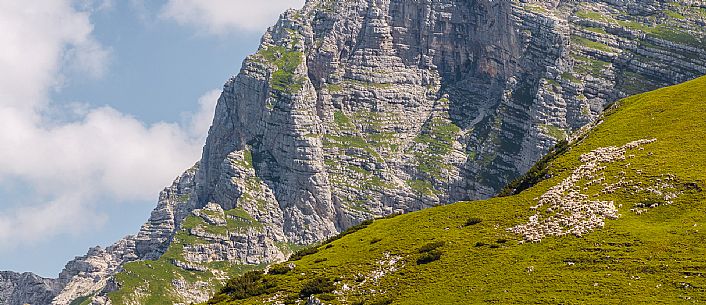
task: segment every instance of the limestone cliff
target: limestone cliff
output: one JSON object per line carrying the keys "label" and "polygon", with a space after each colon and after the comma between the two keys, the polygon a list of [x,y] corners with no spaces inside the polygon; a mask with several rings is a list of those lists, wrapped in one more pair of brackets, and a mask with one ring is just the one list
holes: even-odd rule
{"label": "limestone cliff", "polygon": [[[124,239],[108,250],[96,249],[68,266],[60,280],[63,290],[53,303],[66,304],[79,297],[92,296],[94,304],[109,302],[108,296],[117,303],[144,303],[148,294],[172,295],[175,302],[201,301],[229,273],[281,259],[299,246],[313,243],[368,218],[417,210],[434,205],[492,196],[510,180],[524,172],[552,146],[592,120],[611,102],[628,95],[680,82],[706,73],[706,3],[690,0],[658,1],[648,0],[538,1],[482,0],[309,0],[302,9],[287,11],[263,36],[260,49],[244,61],[240,73],[225,84],[200,162],[161,194],[159,205],[137,236]],[[148,277],[168,269],[167,287],[150,285]]]}
{"label": "limestone cliff", "polygon": [[43,278],[30,273],[19,273],[2,271],[0,274],[0,304],[14,305],[33,304],[49,304],[60,288],[56,280]]}

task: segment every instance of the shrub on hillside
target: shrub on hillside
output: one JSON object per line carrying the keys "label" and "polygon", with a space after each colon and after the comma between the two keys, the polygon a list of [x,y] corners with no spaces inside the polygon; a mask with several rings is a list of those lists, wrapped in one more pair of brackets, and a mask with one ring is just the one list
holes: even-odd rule
{"label": "shrub on hillside", "polygon": [[441,251],[437,249],[422,253],[417,260],[418,265],[430,263],[432,262],[440,259],[442,255]]}
{"label": "shrub on hillside", "polygon": [[464,226],[470,226],[478,224],[482,222],[482,219],[476,217],[472,217],[468,219],[467,219],[465,223],[464,222]]}
{"label": "shrub on hillside", "polygon": [[442,253],[438,248],[444,246],[445,242],[441,241],[435,242],[429,243],[421,247],[418,251],[421,255],[418,257],[417,262],[418,265],[425,264],[441,259]]}
{"label": "shrub on hillside", "polygon": [[435,250],[443,246],[444,246],[445,242],[443,241],[437,241],[439,242],[435,242],[429,243],[421,247],[418,251],[420,253],[431,252],[429,251]]}
{"label": "shrub on hillside", "polygon": [[333,292],[335,290],[335,286],[331,280],[327,278],[320,277],[309,281],[305,283],[300,292],[300,297],[306,298],[314,294],[329,293]]}
{"label": "shrub on hillside", "polygon": [[276,264],[271,266],[268,272],[268,274],[276,275],[280,275],[288,273],[291,269],[288,265],[282,264]]}
{"label": "shrub on hillside", "polygon": [[[263,276],[263,272],[259,271],[251,271],[242,275],[242,276],[230,279],[222,289],[219,294],[222,295],[226,295],[233,299],[240,300],[273,292],[273,288],[277,287],[275,283]],[[216,296],[208,303],[213,304],[218,302],[214,300],[222,299],[224,297]]]}
{"label": "shrub on hillside", "polygon": [[310,255],[314,254],[318,252],[318,248],[315,246],[310,246],[312,247],[305,248],[298,251],[293,254],[289,259],[289,261],[295,261],[299,260],[308,255]]}

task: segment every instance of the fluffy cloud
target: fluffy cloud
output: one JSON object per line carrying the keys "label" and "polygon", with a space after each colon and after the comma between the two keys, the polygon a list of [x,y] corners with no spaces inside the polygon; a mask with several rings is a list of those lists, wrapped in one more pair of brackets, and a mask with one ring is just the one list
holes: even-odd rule
{"label": "fluffy cloud", "polygon": [[155,200],[159,190],[198,159],[219,91],[208,92],[199,100],[200,108],[196,114],[187,114],[182,123],[158,123],[147,125],[110,107],[91,108],[85,105],[53,105],[47,94],[61,85],[62,73],[68,70],[99,78],[105,71],[110,52],[93,39],[89,13],[96,8],[81,9],[81,3],[68,0],[19,1],[0,0],[0,67],[0,175],[0,184],[25,185],[33,193],[21,205],[0,201],[0,249],[8,249],[25,242],[32,242],[64,233],[78,232],[101,224],[106,217],[96,212],[97,201]]}
{"label": "fluffy cloud", "polygon": [[304,4],[304,0],[271,0],[263,1],[241,0],[170,0],[162,9],[162,17],[174,20],[181,24],[194,25],[213,34],[224,34],[231,30],[251,30],[255,31],[262,30],[273,24],[280,13],[289,8],[300,7]]}

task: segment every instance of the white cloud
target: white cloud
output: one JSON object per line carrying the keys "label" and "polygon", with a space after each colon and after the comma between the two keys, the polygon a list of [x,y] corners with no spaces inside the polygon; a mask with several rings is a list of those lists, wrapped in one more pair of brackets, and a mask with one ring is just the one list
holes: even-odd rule
{"label": "white cloud", "polygon": [[[61,76],[56,74],[66,50],[82,55],[97,53],[104,55],[91,56],[92,60],[96,58],[105,57],[106,51],[100,48],[90,35],[92,29],[87,12],[76,12],[67,1],[22,1],[0,0],[0,41],[2,45],[0,51],[0,102],[4,106],[11,106],[31,110],[39,104],[44,103],[47,90],[58,83]],[[89,69],[97,69],[94,74],[100,74],[101,66],[95,62],[85,67]]]}
{"label": "white cloud", "polygon": [[4,250],[45,239],[64,233],[75,233],[98,226],[104,222],[106,216],[96,212],[97,200],[107,198],[111,201],[142,200],[156,201],[158,192],[175,177],[198,160],[205,135],[212,118],[218,91],[209,91],[199,100],[200,108],[198,113],[187,115],[183,123],[158,123],[147,125],[108,106],[92,108],[86,104],[52,105],[47,93],[61,84],[62,72],[68,70],[99,78],[105,71],[110,52],[92,38],[92,28],[87,11],[78,11],[71,0],[18,1],[0,0],[0,72],[0,179],[0,183],[27,184],[33,193],[19,209],[16,204],[0,202],[0,249]]}
{"label": "white cloud", "polygon": [[245,30],[260,31],[275,23],[278,16],[286,9],[302,7],[304,0],[269,0],[263,1],[241,0],[170,0],[162,9],[161,17],[172,19],[181,24],[194,25],[212,34],[224,34],[232,30]]}
{"label": "white cloud", "polygon": [[187,120],[190,133],[192,137],[203,137],[203,141],[208,133],[213,117],[218,99],[221,93],[221,89],[217,89],[207,92],[198,99],[199,109],[195,114],[186,114],[184,115]]}

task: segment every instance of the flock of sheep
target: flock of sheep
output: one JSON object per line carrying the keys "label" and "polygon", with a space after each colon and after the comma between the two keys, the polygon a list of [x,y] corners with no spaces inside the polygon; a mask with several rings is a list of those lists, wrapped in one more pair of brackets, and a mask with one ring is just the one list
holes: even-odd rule
{"label": "flock of sheep", "polygon": [[[601,200],[597,198],[602,194],[610,194],[622,189],[630,191],[634,194],[646,192],[664,199],[663,204],[670,204],[680,194],[673,185],[674,177],[669,175],[662,179],[658,179],[654,185],[649,186],[643,185],[641,181],[636,184],[631,180],[626,180],[625,171],[616,176],[620,181],[610,184],[606,182],[605,174],[606,164],[634,158],[634,154],[626,156],[627,151],[638,148],[643,151],[642,145],[653,143],[657,139],[643,139],[628,143],[620,147],[613,146],[599,148],[580,156],[581,165],[572,172],[569,176],[537,198],[538,204],[530,208],[536,212],[530,217],[528,222],[508,229],[508,231],[522,235],[525,241],[532,242],[540,242],[545,236],[561,236],[571,234],[579,237],[605,225],[605,219],[616,219],[620,216],[614,202],[610,200]],[[645,211],[639,208],[657,207],[660,203],[654,202],[646,206],[642,203],[638,203],[632,211],[639,214]],[[598,193],[593,195],[584,194],[594,185],[600,185],[604,188]],[[631,163],[626,163],[624,167],[629,168]],[[635,171],[640,174],[639,170]]]}

